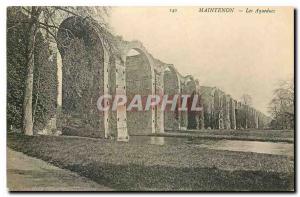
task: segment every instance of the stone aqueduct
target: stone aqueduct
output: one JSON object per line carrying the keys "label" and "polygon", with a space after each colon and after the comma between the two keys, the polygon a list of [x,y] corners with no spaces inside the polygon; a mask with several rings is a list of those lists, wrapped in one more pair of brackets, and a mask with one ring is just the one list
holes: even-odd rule
{"label": "stone aqueduct", "polygon": [[[70,17],[63,20],[57,33],[59,43],[57,63],[62,67],[62,86],[61,90],[62,100],[57,103],[63,106],[61,114],[65,114],[64,107],[64,103],[69,99],[69,95],[65,93],[65,88],[73,86],[65,85],[67,76],[71,72],[69,68],[77,62],[82,61],[82,57],[75,57],[68,55],[76,50],[76,45],[72,45],[76,40],[82,45],[81,49],[86,50],[88,57],[84,57],[91,67],[93,72],[94,83],[87,88],[92,87],[96,90],[91,101],[90,110],[98,121],[97,125],[95,126],[96,130],[107,138],[116,138],[120,141],[127,141],[130,135],[141,134],[161,133],[170,130],[230,129],[253,128],[265,128],[266,116],[253,108],[242,104],[234,99],[229,95],[215,87],[210,87],[200,86],[199,81],[190,75],[184,77],[177,71],[175,66],[171,64],[167,64],[153,57],[147,51],[141,42],[137,41],[127,42],[106,32],[103,34],[103,29],[94,23],[79,17]],[[150,111],[134,112],[126,112],[126,105],[118,107],[117,111],[96,112],[92,112],[96,107],[96,98],[103,94],[118,95],[127,95],[128,98],[135,94],[148,95],[159,95],[166,94],[170,95],[179,94],[199,95],[199,100],[203,109],[201,112],[182,111],[163,111],[158,107],[154,107]],[[71,73],[74,78],[82,73]],[[110,42],[110,38],[114,38],[114,42]]]}

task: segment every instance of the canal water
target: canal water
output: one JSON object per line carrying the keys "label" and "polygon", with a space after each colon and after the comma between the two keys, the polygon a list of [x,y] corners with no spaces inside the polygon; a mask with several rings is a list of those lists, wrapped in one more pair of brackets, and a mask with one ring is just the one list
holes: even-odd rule
{"label": "canal water", "polygon": [[146,136],[130,136],[130,143],[152,144],[157,145],[172,145],[185,144],[189,144],[193,146],[217,150],[224,150],[233,151],[248,152],[263,153],[268,154],[281,155],[294,156],[294,149],[293,144],[288,143],[276,142],[263,142],[259,141],[225,140],[210,140],[198,138],[178,137],[168,137]]}

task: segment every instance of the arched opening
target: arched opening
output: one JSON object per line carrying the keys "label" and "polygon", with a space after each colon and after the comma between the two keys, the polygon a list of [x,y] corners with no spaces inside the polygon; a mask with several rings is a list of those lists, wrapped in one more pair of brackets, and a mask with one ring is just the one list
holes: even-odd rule
{"label": "arched opening", "polygon": [[221,93],[217,88],[214,92],[214,129],[219,129],[223,128],[223,113],[222,106],[223,106],[222,104],[223,102]]}
{"label": "arched opening", "polygon": [[213,87],[201,86],[200,88],[200,92],[203,106],[204,122],[204,128],[207,129],[211,129],[215,128],[215,122],[214,118],[215,114],[215,108],[214,104],[215,104],[214,100],[215,92],[215,88]]}
{"label": "arched opening", "polygon": [[228,95],[223,95],[223,122],[224,129],[229,129],[231,128],[230,119],[230,96]]}
{"label": "arched opening", "polygon": [[240,113],[241,119],[240,117],[241,121],[240,119],[241,123],[241,127],[242,129],[246,129],[248,128],[247,113],[247,105],[246,105],[242,103],[241,106]]}
{"label": "arched opening", "polygon": [[232,98],[230,98],[230,107],[229,105],[230,109],[230,121],[231,129],[235,129],[234,130],[236,129],[236,101]]}
{"label": "arched opening", "polygon": [[58,41],[58,46],[62,59],[62,112],[62,124],[63,134],[70,135],[74,135],[98,137],[104,136],[104,119],[103,113],[99,112],[97,108],[97,101],[100,95],[103,95],[104,83],[103,77],[104,63],[104,50],[100,39],[93,26],[86,20],[80,17],[75,17],[75,16],[66,19],[62,22],[57,33]]}
{"label": "arched opening", "polygon": [[191,129],[197,129],[198,123],[197,117],[197,113],[195,111],[191,111],[192,102],[195,95],[197,94],[196,89],[196,83],[194,79],[190,76],[187,76],[184,83],[184,85],[182,88],[182,92],[181,90],[182,95],[187,95],[189,96],[187,100],[187,111],[182,111],[181,114],[182,115],[181,118],[182,119],[181,124],[182,122],[182,128]]}
{"label": "arched opening", "polygon": [[149,95],[153,95],[153,89],[154,85],[153,76],[153,69],[149,60],[149,59],[144,51],[138,48],[133,48],[128,51],[125,62],[126,77],[126,93],[129,105],[132,100],[136,95],[140,95],[142,102],[142,110],[140,110],[136,107],[131,109],[132,110],[127,111],[127,127],[129,135],[133,135],[148,134],[153,133],[155,129],[155,118],[153,117],[154,113],[154,108],[146,109],[145,108],[148,96]]}
{"label": "arched opening", "polygon": [[235,111],[236,115],[236,127],[237,129],[241,129],[243,128],[242,123],[242,117],[243,115],[242,110],[242,106],[241,102],[237,101],[236,103],[236,107]]}
{"label": "arched opening", "polygon": [[[187,81],[186,87],[187,91],[190,96],[188,99],[187,104],[187,117],[188,119],[187,124],[187,128],[190,129],[197,129],[198,127],[198,121],[199,121],[197,117],[198,112],[196,111],[191,110],[193,100],[194,100],[197,93],[196,90],[196,83],[194,79],[193,78],[189,78]],[[198,104],[198,101],[197,102]]]}
{"label": "arched opening", "polygon": [[[168,99],[173,99],[174,96],[180,94],[180,84],[177,72],[176,71],[172,66],[167,66],[165,70],[164,71],[163,77],[164,87],[164,95],[168,95]],[[175,111],[171,111],[171,105],[167,105],[164,111],[164,126],[166,130],[178,130],[180,127],[180,113],[178,109],[179,105],[176,106]]]}

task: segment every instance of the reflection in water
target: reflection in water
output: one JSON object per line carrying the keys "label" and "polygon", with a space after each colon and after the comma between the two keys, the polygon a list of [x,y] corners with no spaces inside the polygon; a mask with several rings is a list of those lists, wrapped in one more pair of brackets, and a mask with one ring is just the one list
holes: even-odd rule
{"label": "reflection in water", "polygon": [[195,139],[183,137],[173,137],[141,136],[132,136],[130,139],[130,143],[162,145],[171,145],[190,144],[196,147],[200,147],[217,150],[239,151],[244,152],[250,152],[270,154],[279,155],[283,155],[294,156],[294,149],[293,144],[285,143],[264,142],[254,141],[250,141],[228,140],[205,140],[199,138]]}
{"label": "reflection in water", "polygon": [[151,144],[160,145],[164,145],[165,143],[165,138],[163,137],[150,137],[151,143],[150,141]]}
{"label": "reflection in water", "polygon": [[293,156],[293,144],[283,143],[266,142],[252,141],[248,141],[228,140],[219,140],[221,141],[216,141],[216,143],[212,145],[209,145],[206,147],[210,149],[221,150],[238,151],[247,152],[264,153],[269,154],[282,155],[286,155]]}
{"label": "reflection in water", "polygon": [[129,143],[146,144],[163,145],[174,145],[183,144],[187,142],[187,138],[168,137],[167,137],[149,136],[131,136],[130,139]]}

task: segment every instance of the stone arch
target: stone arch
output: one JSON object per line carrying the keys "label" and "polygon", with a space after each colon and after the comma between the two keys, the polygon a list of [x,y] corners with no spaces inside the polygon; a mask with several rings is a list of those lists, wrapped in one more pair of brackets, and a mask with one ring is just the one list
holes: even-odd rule
{"label": "stone arch", "polygon": [[258,116],[258,112],[259,111],[255,110],[255,128],[258,129],[259,127],[259,123],[258,125],[259,120]]}
{"label": "stone arch", "polygon": [[103,72],[106,70],[108,59],[108,54],[103,44],[101,36],[97,31],[95,25],[88,20],[81,17],[73,16],[63,20],[59,27],[57,34],[58,42],[58,47],[62,60],[62,127],[65,127],[65,131],[74,135],[81,135],[95,137],[102,137],[106,136],[108,128],[106,123],[108,119],[106,112],[100,112],[97,108],[97,101],[100,95],[106,94],[107,89],[106,72]]}
{"label": "stone arch", "polygon": [[[166,64],[163,71],[163,77],[164,91],[164,95],[168,95],[169,99],[172,99],[174,95],[180,95],[181,84],[180,83],[179,75],[177,71],[174,66],[175,65],[170,64]],[[164,111],[164,126],[166,130],[176,130],[180,129],[180,113],[178,109],[180,105],[177,105],[175,111],[171,111],[170,109],[171,105],[167,105],[166,109]]]}
{"label": "stone arch", "polygon": [[248,106],[243,103],[241,103],[241,111],[240,109],[241,113],[240,112],[241,116],[241,128],[243,129],[247,129],[248,127]]}
{"label": "stone arch", "polygon": [[204,117],[204,128],[207,129],[211,129],[215,128],[215,104],[215,99],[214,99],[216,88],[214,87],[200,86],[200,93],[202,101]]}
{"label": "stone arch", "polygon": [[224,93],[218,89],[217,88],[214,92],[214,128],[217,129],[222,129],[224,128],[223,105],[223,97]]}
{"label": "stone arch", "polygon": [[244,128],[243,119],[244,114],[243,113],[242,103],[240,101],[236,101],[236,111],[235,109],[236,113],[236,128],[238,129],[242,129]]}
{"label": "stone arch", "polygon": [[[152,58],[148,53],[140,41],[133,41],[131,42],[123,42],[121,45],[122,50],[121,51],[122,62],[124,66],[125,70],[125,80],[124,78],[126,94],[129,101],[136,95],[139,94],[141,95],[143,103],[143,109],[145,109],[145,106],[148,95],[155,95],[155,86],[154,63]],[[126,116],[126,122],[129,135],[155,133],[156,118],[155,115],[155,107],[151,107],[150,110],[145,110],[141,111],[135,110],[128,112]],[[129,55],[131,51],[135,51],[139,53],[131,56]]]}
{"label": "stone arch", "polygon": [[256,128],[256,118],[255,109],[252,107],[250,107],[249,112],[249,117],[250,127],[248,128]]}
{"label": "stone arch", "polygon": [[237,126],[236,125],[237,121],[236,120],[236,100],[235,100],[232,98],[230,98],[230,103],[229,107],[230,115],[230,121],[231,129],[234,129],[235,130]]}
{"label": "stone arch", "polygon": [[164,110],[162,109],[162,105],[161,105],[164,93],[164,69],[166,64],[163,62],[157,59],[154,59],[153,57],[154,62],[155,82],[154,81],[155,87],[155,95],[158,95],[160,98],[161,99],[160,104],[155,106],[155,120],[156,124],[155,125],[155,129],[156,133],[164,133],[165,129],[164,122]]}
{"label": "stone arch", "polygon": [[201,111],[199,111],[198,110],[196,119],[197,121],[197,129],[203,130],[205,128],[204,125],[204,112],[203,101],[202,96],[200,90],[201,90],[200,83],[198,79],[195,80],[196,86],[196,92],[198,96],[198,102],[197,107],[200,107],[201,109]]}
{"label": "stone arch", "polygon": [[181,121],[183,128],[190,129],[195,129],[198,127],[197,114],[195,111],[191,111],[191,107],[193,98],[196,93],[197,95],[197,85],[193,76],[189,75],[188,75],[184,77],[184,81],[181,94],[182,93],[183,95],[187,95],[191,96],[187,99],[187,111],[182,111],[181,114]]}
{"label": "stone arch", "polygon": [[224,129],[229,129],[231,128],[230,115],[230,99],[231,99],[230,95],[228,95],[224,94],[222,98],[223,98],[223,121]]}

